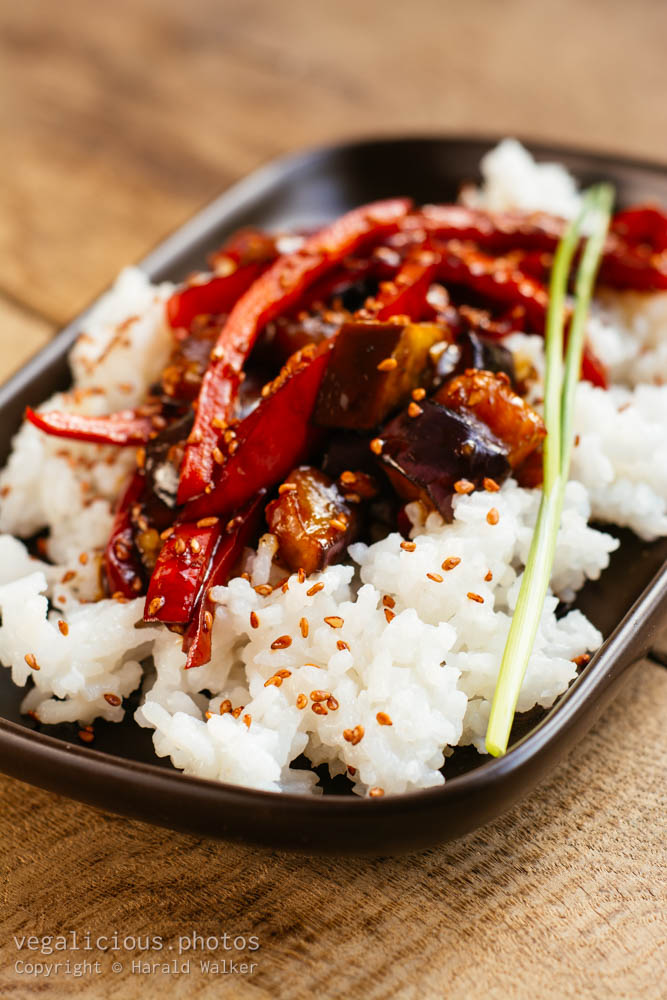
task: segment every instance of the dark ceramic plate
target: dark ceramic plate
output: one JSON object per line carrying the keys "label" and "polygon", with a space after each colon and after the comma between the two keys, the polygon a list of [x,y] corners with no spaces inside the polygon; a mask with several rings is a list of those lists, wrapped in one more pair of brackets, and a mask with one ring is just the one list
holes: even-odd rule
{"label": "dark ceramic plate", "polygon": [[[254,791],[184,776],[153,756],[150,735],[128,718],[122,725],[96,724],[96,750],[79,744],[73,727],[41,728],[19,714],[21,691],[11,684],[8,671],[0,670],[0,767],[8,774],[117,813],[192,832],[283,848],[354,853],[387,853],[418,849],[456,837],[495,817],[536,785],[586,732],[649,648],[667,612],[667,541],[645,546],[626,533],[604,578],[581,591],[577,603],[605,635],[605,643],[551,713],[524,717],[515,727],[513,748],[503,759],[491,760],[468,750],[456,751],[446,764],[444,787],[387,799],[363,800],[341,793],[336,781],[327,785],[324,798],[307,798]],[[231,189],[156,249],[141,265],[153,280],[178,279],[203,264],[205,255],[236,227],[252,224],[268,227],[301,226],[322,222],[360,203],[392,195],[411,195],[419,202],[454,199],[461,181],[476,178],[479,160],[493,140],[409,138],[342,145],[278,161],[258,171]],[[26,404],[35,404],[68,382],[66,354],[85,317],[79,317],[0,390],[0,463],[4,461]],[[604,177],[616,183],[620,204],[654,199],[667,205],[667,168],[570,150],[528,145],[540,159],[559,159],[585,184]]]}

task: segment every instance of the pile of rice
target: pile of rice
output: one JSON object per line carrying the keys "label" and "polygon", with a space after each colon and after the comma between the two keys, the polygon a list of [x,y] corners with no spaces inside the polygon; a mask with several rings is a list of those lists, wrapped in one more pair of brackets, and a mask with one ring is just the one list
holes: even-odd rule
{"label": "pile of rice", "polygon": [[[154,730],[155,751],[188,774],[267,790],[318,793],[316,774],[289,766],[303,752],[315,766],[326,762],[332,774],[347,772],[358,794],[398,793],[441,784],[444,757],[450,747],[472,743],[482,752],[491,699],[537,512],[540,493],[507,481],[498,493],[479,492],[455,498],[452,525],[411,505],[411,542],[395,533],[372,545],[352,545],[349,565],[334,566],[301,582],[296,575],[273,590],[281,571],[271,563],[272,537],[244,556],[250,581],[240,577],[217,589],[212,662],[186,672],[179,637],[162,628],[142,627],[143,598],[124,603],[100,597],[100,557],[111,529],[113,505],[135,457],[123,451],[49,438],[27,423],[17,434],[9,462],[0,477],[0,655],[18,686],[33,681],[22,706],[42,723],[121,721],[124,700],[143,683],[142,703],[135,716],[137,724]],[[595,303],[589,324],[589,339],[609,368],[614,384],[608,393],[583,382],[577,390],[575,449],[551,586],[519,700],[519,711],[552,704],[576,675],[576,659],[601,644],[601,635],[578,610],[556,619],[556,606],[605,569],[617,540],[589,525],[590,518],[630,527],[645,540],[667,535],[667,294],[607,293]],[[91,317],[71,356],[73,390],[45,402],[44,407],[98,415],[138,404],[167,361],[171,341],[163,307],[171,286],[153,287],[139,270],[125,270]],[[580,203],[575,184],[560,165],[537,165],[519,144],[507,140],[483,160],[484,185],[465,194],[468,202],[493,209],[540,209],[572,217]],[[539,401],[544,360],[542,338],[515,332],[505,341],[520,362],[534,370],[531,398]],[[46,563],[32,558],[16,536],[28,537],[47,528]]]}

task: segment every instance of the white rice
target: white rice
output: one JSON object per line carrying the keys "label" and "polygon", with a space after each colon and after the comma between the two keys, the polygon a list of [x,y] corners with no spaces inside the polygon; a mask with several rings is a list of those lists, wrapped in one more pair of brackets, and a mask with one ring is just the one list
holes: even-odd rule
{"label": "white rice", "polygon": [[[112,505],[133,463],[133,454],[49,438],[26,424],[16,437],[11,458],[0,476],[0,581],[0,659],[20,687],[34,680],[22,706],[43,723],[121,721],[125,710],[117,703],[144,682],[144,698],[136,722],[154,730],[155,751],[189,774],[275,791],[318,792],[316,774],[289,766],[303,752],[314,764],[327,763],[332,774],[346,772],[360,795],[381,787],[387,795],[442,784],[441,767],[449,747],[471,742],[482,752],[489,707],[539,503],[539,491],[523,489],[510,479],[497,494],[482,492],[456,498],[452,525],[432,514],[424,522],[418,505],[412,505],[414,551],[405,550],[397,533],[372,545],[357,544],[349,550],[352,561],[260,597],[252,586],[276,578],[274,537],[267,534],[243,562],[253,584],[239,577],[217,590],[212,662],[185,672],[179,637],[161,628],[138,628],[144,601],[99,600],[99,560],[110,529]],[[647,539],[667,532],[667,296],[617,293],[597,302],[589,330],[595,349],[610,368],[615,385],[608,393],[581,383],[577,393],[577,438],[551,587],[520,696],[519,710],[551,705],[576,675],[575,658],[599,645],[602,637],[578,610],[556,618],[558,599],[570,600],[585,581],[601,575],[617,542],[588,524],[590,517],[628,526]],[[170,339],[163,308],[170,286],[152,287],[140,271],[128,270],[100,304],[71,355],[74,391],[48,401],[43,407],[103,414],[138,404],[168,358]],[[496,210],[518,208],[573,216],[579,203],[575,184],[561,167],[537,165],[518,144],[508,140],[484,159],[484,187],[465,196],[469,202]],[[504,342],[533,371],[530,398],[540,406],[544,362],[542,338],[515,333]],[[49,564],[32,559],[13,535],[26,536],[47,528]],[[272,641],[287,634],[292,640],[288,648],[271,650]],[[241,712],[220,714],[220,705],[227,700]],[[486,521],[491,506],[499,512],[496,525]],[[445,571],[442,563],[455,556],[461,562]],[[339,629],[324,621],[332,616],[343,619]],[[299,623],[305,617],[309,627],[304,639]]]}

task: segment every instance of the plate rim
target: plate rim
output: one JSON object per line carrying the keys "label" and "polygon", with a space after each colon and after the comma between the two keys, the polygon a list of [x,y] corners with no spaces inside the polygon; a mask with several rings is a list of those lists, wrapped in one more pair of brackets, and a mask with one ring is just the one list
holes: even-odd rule
{"label": "plate rim", "polygon": [[[317,804],[322,819],[332,813],[344,817],[365,810],[381,816],[432,806],[466,793],[481,793],[497,782],[505,783],[540,757],[540,752],[588,710],[597,715],[613,697],[617,686],[650,648],[649,636],[667,611],[667,563],[652,579],[584,669],[537,726],[516,743],[504,757],[486,761],[469,772],[449,778],[443,785],[371,800],[352,795],[303,796],[292,793],[268,791],[187,775],[176,769],[122,757],[32,730],[0,717],[0,770],[21,779],[20,767],[12,766],[14,758],[46,770],[46,780],[22,777],[36,786],[62,789],[58,778],[71,772],[104,785],[105,781],[156,786],[158,790],[199,798],[219,794],[231,805],[280,806],[296,814]],[[169,260],[220,225],[220,217],[242,208],[293,174],[336,156],[383,145],[438,144],[455,147],[483,146],[490,149],[505,136],[472,132],[423,132],[380,135],[315,146],[273,158],[238,180],[173,231],[135,265],[156,281]],[[580,157],[595,166],[648,171],[667,177],[667,163],[518,136],[518,140],[541,158]],[[31,383],[34,375],[67,348],[106,289],[0,386],[0,413],[7,398]],[[105,807],[102,794],[93,798],[87,785],[87,794],[77,794],[76,786],[63,795]],[[631,657],[621,669],[613,670],[617,647],[631,649]],[[151,819],[139,813],[147,822],[164,823],[159,817]],[[563,748],[560,757],[572,747],[572,739]],[[220,835],[232,839],[239,835],[227,832]],[[638,635],[637,624],[641,618],[642,632]],[[105,808],[117,811],[112,802]]]}

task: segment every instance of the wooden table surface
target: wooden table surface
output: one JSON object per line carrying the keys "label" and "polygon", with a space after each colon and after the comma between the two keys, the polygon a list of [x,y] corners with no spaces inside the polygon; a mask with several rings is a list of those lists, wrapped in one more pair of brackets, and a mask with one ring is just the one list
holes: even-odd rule
{"label": "wooden table surface", "polygon": [[[0,9],[0,375],[6,376],[108,282],[121,265],[138,257],[232,181],[277,153],[351,136],[431,131],[510,133],[667,160],[665,117],[667,4],[655,2],[488,0],[464,3],[339,0],[334,4],[256,0],[118,0],[108,5],[80,0],[5,0]],[[665,796],[667,671],[646,661],[623,694],[555,776],[503,818],[456,843],[406,860],[310,860],[179,835],[103,813],[0,777],[1,996],[151,996],[248,998],[433,998],[439,1000],[588,997],[658,1000],[665,995]],[[134,974],[123,953],[124,972],[111,971],[112,954],[93,951],[46,956],[17,950],[17,937],[68,932],[158,936],[173,944],[180,934],[257,934],[260,943],[253,975],[202,973]],[[102,973],[32,978],[14,963],[27,958],[101,961]]]}

